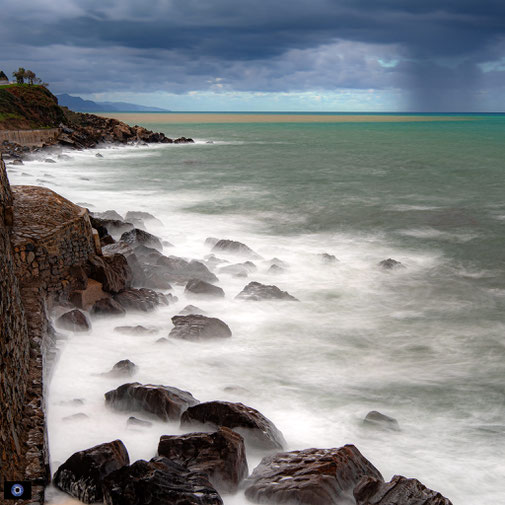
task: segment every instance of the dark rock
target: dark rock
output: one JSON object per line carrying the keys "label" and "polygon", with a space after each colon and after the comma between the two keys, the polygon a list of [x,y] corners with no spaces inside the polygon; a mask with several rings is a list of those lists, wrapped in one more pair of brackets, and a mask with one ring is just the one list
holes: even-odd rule
{"label": "dark rock", "polygon": [[11,165],[24,165],[24,162],[20,159],[14,159],[11,163]]}
{"label": "dark rock", "polygon": [[90,220],[93,227],[98,230],[101,227],[105,229],[107,233],[114,237],[118,237],[125,232],[132,231],[134,228],[132,223],[125,222],[121,220],[104,219],[92,216],[90,216]]}
{"label": "dark rock", "polygon": [[135,248],[137,246],[142,245],[156,249],[162,252],[163,247],[161,242],[159,238],[143,230],[135,228],[133,230],[126,232],[122,234],[120,240],[131,246]]}
{"label": "dark rock", "polygon": [[198,307],[192,305],[188,305],[182,309],[179,313],[179,315],[191,315],[189,314],[198,315],[204,315],[207,313],[206,312]]}
{"label": "dark rock", "polygon": [[138,324],[137,326],[123,326],[115,327],[113,331],[127,335],[152,335],[158,333],[158,330],[151,328],[147,328]]}
{"label": "dark rock", "polygon": [[199,402],[190,393],[177,388],[160,385],[153,385],[149,384],[145,385],[136,382],[124,384],[116,389],[108,392],[105,395],[106,404],[117,410],[124,411],[136,411],[150,413],[164,421],[179,419],[182,413],[189,407],[197,404]]}
{"label": "dark rock", "polygon": [[385,270],[401,269],[406,267],[399,261],[389,258],[385,260],[380,261],[378,265]]}
{"label": "dark rock", "polygon": [[132,284],[136,286],[151,287],[151,286],[146,285],[146,276],[143,268],[139,261],[139,260],[134,251],[129,245],[123,242],[117,242],[117,243],[106,246],[102,248],[102,251],[105,256],[109,256],[115,254],[121,254],[125,257],[132,272]]}
{"label": "dark rock", "polygon": [[91,313],[95,315],[122,315],[126,313],[126,309],[116,301],[111,298],[107,298],[96,301],[91,310]]}
{"label": "dark rock", "polygon": [[401,431],[397,420],[381,413],[377,411],[370,411],[366,416],[363,422],[364,425],[370,427],[375,427],[387,429],[397,431]]}
{"label": "dark rock", "polygon": [[363,477],[354,490],[354,495],[357,505],[452,505],[451,501],[437,492],[427,488],[422,483],[415,479],[408,479],[399,475],[395,475],[390,482],[386,483],[381,479],[373,476],[367,476]]}
{"label": "dark rock", "polygon": [[110,254],[106,253],[102,256],[92,255],[88,258],[88,276],[93,279],[101,283],[104,291],[111,293],[118,293],[130,287],[132,282],[133,276],[132,271],[125,256],[116,253]]}
{"label": "dark rock", "polygon": [[126,213],[125,220],[128,221],[137,220],[139,219],[148,222],[152,222],[157,224],[163,227],[163,223],[161,221],[151,214],[147,212],[141,211],[130,211]]}
{"label": "dark rock", "polygon": [[64,329],[75,332],[83,332],[91,330],[91,325],[86,315],[82,311],[75,309],[65,313],[56,320],[56,325]]}
{"label": "dark rock", "polygon": [[319,257],[324,264],[333,264],[338,262],[338,259],[334,255],[327,253],[321,253],[317,255],[319,256]]}
{"label": "dark rock", "polygon": [[97,153],[96,152],[95,157],[99,158],[103,158],[103,155],[101,153]]}
{"label": "dark rock", "polygon": [[174,326],[168,337],[180,338],[186,340],[197,341],[218,338],[227,338],[232,336],[230,328],[222,321],[216,318],[212,318],[201,315],[192,314],[185,316],[175,316],[171,318]]}
{"label": "dark rock", "polygon": [[155,264],[159,258],[163,256],[161,252],[154,248],[143,245],[139,245],[134,247],[134,251],[137,257],[141,260],[145,262],[149,262]]}
{"label": "dark rock", "polygon": [[194,140],[190,138],[183,137],[179,137],[179,138],[173,140],[173,143],[177,144],[190,143],[194,143]]}
{"label": "dark rock", "polygon": [[119,361],[115,364],[111,370],[103,375],[115,377],[128,377],[134,375],[137,370],[136,364],[127,359]]}
{"label": "dark rock", "polygon": [[222,401],[213,401],[202,403],[188,408],[181,418],[181,426],[195,425],[202,424],[214,427],[224,426],[234,430],[243,436],[246,442],[252,446],[262,449],[282,449],[285,444],[284,438],[282,434],[275,426],[272,422],[255,409],[247,406],[241,403],[234,403]]}
{"label": "dark rock", "polygon": [[246,245],[240,242],[226,239],[222,239],[217,241],[213,247],[211,252],[222,252],[226,253],[239,255],[248,257],[252,259],[261,259],[261,256],[260,256]]}
{"label": "dark rock", "polygon": [[237,489],[239,484],[248,474],[248,470],[244,440],[239,434],[225,427],[221,427],[215,433],[192,433],[179,436],[161,436],[158,448],[158,455],[163,456],[193,471],[207,474],[211,483],[219,492],[228,493],[234,493]]}
{"label": "dark rock", "polygon": [[276,299],[281,300],[300,301],[288,293],[279,289],[277,286],[271,285],[265,285],[258,282],[250,282],[237,296],[236,298],[255,301],[268,300],[272,300]]}
{"label": "dark rock", "polygon": [[310,449],[280,453],[265,457],[247,480],[245,494],[248,499],[257,503],[300,505],[340,505],[353,503],[352,497],[352,491],[362,477],[369,476],[382,480],[381,474],[359,451],[354,445],[346,445],[340,448],[324,449]]}
{"label": "dark rock", "polygon": [[114,299],[128,311],[133,310],[147,312],[154,310],[160,305],[168,305],[168,301],[165,295],[146,288],[136,289],[132,288],[114,295]]}
{"label": "dark rock", "polygon": [[88,286],[88,277],[83,267],[81,266],[74,265],[69,268],[69,274],[71,278],[72,288],[76,290],[85,290]]}
{"label": "dark rock", "polygon": [[213,285],[204,281],[197,279],[192,279],[186,284],[185,291],[185,295],[191,295],[203,297],[220,298],[224,297],[225,295],[224,291],[219,287]]}
{"label": "dark rock", "polygon": [[47,158],[43,161],[46,163],[56,163],[56,161],[50,158]]}
{"label": "dark rock", "polygon": [[182,258],[174,256],[162,256],[157,260],[157,265],[161,267],[167,278],[167,280],[174,282],[188,282],[189,280],[196,279],[202,280],[208,282],[214,282],[218,280],[216,276],[208,270],[208,268],[201,262],[194,260],[188,261]]}
{"label": "dark rock", "polygon": [[102,484],[103,480],[108,474],[129,464],[129,457],[126,449],[123,443],[119,439],[115,441],[98,445],[89,449],[75,453],[64,463],[59,467],[55,474],[53,481],[54,485],[63,491],[80,500],[87,504],[102,501],[103,496],[102,491]]}
{"label": "dark rock", "polygon": [[115,242],[114,238],[110,235],[108,234],[104,234],[106,235],[100,236],[100,243],[102,247],[105,246],[112,244],[116,243]]}
{"label": "dark rock", "polygon": [[212,486],[205,475],[187,469],[163,457],[155,457],[148,462],[144,460],[138,460],[130,466],[122,468],[110,474],[104,479],[103,488],[104,500],[107,505],[224,505],[217,491]]}
{"label": "dark rock", "polygon": [[127,421],[127,426],[130,427],[145,427],[147,428],[152,426],[153,424],[152,422],[139,419],[133,416],[130,416]]}

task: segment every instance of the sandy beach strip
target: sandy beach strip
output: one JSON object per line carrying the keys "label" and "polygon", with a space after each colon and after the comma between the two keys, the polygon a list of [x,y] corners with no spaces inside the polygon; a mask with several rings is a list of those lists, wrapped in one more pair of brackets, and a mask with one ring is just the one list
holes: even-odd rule
{"label": "sandy beach strip", "polygon": [[112,112],[110,113],[97,113],[99,116],[118,119],[129,124],[154,123],[158,124],[169,123],[335,123],[340,122],[344,123],[351,122],[413,122],[458,121],[475,120],[475,117],[454,115],[435,115],[431,116],[415,115],[357,115],[326,114],[322,115],[314,114],[292,114],[232,113],[128,113]]}

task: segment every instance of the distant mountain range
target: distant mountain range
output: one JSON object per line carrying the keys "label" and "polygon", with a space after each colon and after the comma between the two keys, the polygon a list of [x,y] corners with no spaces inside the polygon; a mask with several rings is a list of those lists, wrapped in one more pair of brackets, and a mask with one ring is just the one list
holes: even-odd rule
{"label": "distant mountain range", "polygon": [[169,112],[169,110],[150,106],[145,106],[124,102],[95,102],[90,100],[86,100],[79,97],[66,94],[57,95],[59,105],[68,107],[69,109],[80,112]]}

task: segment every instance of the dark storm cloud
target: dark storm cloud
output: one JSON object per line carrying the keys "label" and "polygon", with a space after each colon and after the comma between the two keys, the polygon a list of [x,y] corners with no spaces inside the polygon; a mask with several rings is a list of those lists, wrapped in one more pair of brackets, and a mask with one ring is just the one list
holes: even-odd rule
{"label": "dark storm cloud", "polygon": [[[478,85],[483,74],[478,64],[502,57],[498,49],[505,32],[505,2],[489,0],[430,0],[418,1],[396,0],[279,0],[275,2],[260,0],[154,0],[148,3],[129,0],[106,1],[88,0],[55,0],[45,6],[38,0],[4,0],[0,25],[1,33],[11,49],[10,56],[1,59],[12,61],[44,49],[57,48],[62,54],[60,66],[45,69],[44,77],[54,83],[66,84],[77,71],[73,58],[84,58],[93,71],[87,77],[80,75],[79,84],[106,90],[106,86],[142,86],[147,90],[164,89],[175,92],[215,86],[214,78],[221,78],[225,89],[260,91],[287,91],[305,89],[310,85],[318,89],[333,89],[339,86],[362,88],[390,88],[396,83],[412,90],[416,107],[428,102],[431,94],[468,90],[467,98]],[[343,68],[325,69],[325,62],[330,63],[333,50],[352,71],[347,78]],[[375,64],[379,58],[402,61],[397,67]],[[113,77],[109,68],[128,73],[127,78]],[[96,72],[106,77],[97,84],[93,82]]]}

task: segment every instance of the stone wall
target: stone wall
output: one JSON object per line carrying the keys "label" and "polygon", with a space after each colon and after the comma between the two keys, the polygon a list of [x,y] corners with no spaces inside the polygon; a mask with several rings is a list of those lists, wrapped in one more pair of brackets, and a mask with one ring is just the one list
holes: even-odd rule
{"label": "stone wall", "polygon": [[58,128],[50,128],[46,129],[20,130],[0,130],[0,143],[6,141],[25,146],[41,146],[48,143],[51,144],[60,134],[62,130]]}

